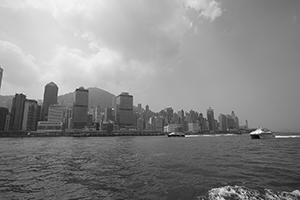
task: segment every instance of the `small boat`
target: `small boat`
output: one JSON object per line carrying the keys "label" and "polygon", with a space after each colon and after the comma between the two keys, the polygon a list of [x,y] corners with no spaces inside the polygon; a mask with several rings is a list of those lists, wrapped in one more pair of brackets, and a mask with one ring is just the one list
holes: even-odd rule
{"label": "small boat", "polygon": [[249,133],[250,137],[253,139],[264,139],[275,138],[275,137],[274,133],[270,130],[269,129],[260,127],[261,128],[256,129],[256,130]]}
{"label": "small boat", "polygon": [[181,132],[171,132],[173,133],[170,133],[169,132],[168,137],[185,137],[185,134]]}

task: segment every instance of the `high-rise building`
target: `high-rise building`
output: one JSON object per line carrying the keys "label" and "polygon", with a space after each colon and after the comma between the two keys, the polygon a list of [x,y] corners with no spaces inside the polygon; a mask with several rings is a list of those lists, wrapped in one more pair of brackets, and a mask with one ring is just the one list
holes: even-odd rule
{"label": "high-rise building", "polygon": [[214,115],[214,111],[210,106],[208,110],[207,108],[207,118],[209,126],[209,130],[211,131],[214,131],[215,129],[215,122]]}
{"label": "high-rise building", "polygon": [[8,108],[2,107],[0,107],[0,130],[3,130],[1,131],[5,130],[5,128],[6,118],[9,113]]}
{"label": "high-rise building", "polygon": [[239,118],[235,115],[234,111],[232,111],[231,116],[234,121],[234,128],[239,129]]}
{"label": "high-rise building", "polygon": [[73,128],[76,129],[80,129],[84,128],[87,124],[88,118],[88,108],[89,96],[89,92],[88,90],[83,88],[84,87],[81,87],[75,90],[75,101],[73,105],[73,118],[72,116],[73,124]]}
{"label": "high-rise building", "polygon": [[104,120],[109,121],[107,120],[114,121],[115,120],[114,113],[114,112],[113,108],[111,108],[107,107],[106,109],[105,107],[105,111]]}
{"label": "high-rise building", "polygon": [[219,117],[220,130],[223,131],[227,131],[228,127],[227,120],[228,122],[226,115],[222,114],[220,114]]}
{"label": "high-rise building", "polygon": [[116,97],[115,117],[115,121],[119,126],[121,128],[130,127],[135,125],[136,123],[135,116],[134,118],[133,111],[133,96],[126,92],[124,92],[122,93]]}
{"label": "high-rise building", "polygon": [[42,121],[46,121],[48,120],[48,116],[49,106],[52,105],[57,104],[58,88],[58,87],[54,82],[50,82],[45,86],[44,93],[43,104],[43,108]]}
{"label": "high-rise building", "polygon": [[54,104],[49,106],[48,115],[48,120],[46,121],[51,122],[63,122],[64,113],[64,109],[65,110],[63,106],[56,104]]}
{"label": "high-rise building", "polygon": [[2,67],[1,66],[0,64],[0,90],[1,88],[2,83],[3,71],[4,71]]}
{"label": "high-rise building", "polygon": [[26,98],[27,97],[23,94],[15,94],[15,96],[13,99],[12,107],[11,111],[10,128],[11,130],[16,131],[20,131],[22,128],[23,117],[24,109]]}
{"label": "high-rise building", "polygon": [[37,117],[38,109],[38,105],[36,100],[29,100],[27,98],[24,104],[24,108],[22,124],[22,130],[27,131],[33,131],[37,130],[37,121],[38,123]]}

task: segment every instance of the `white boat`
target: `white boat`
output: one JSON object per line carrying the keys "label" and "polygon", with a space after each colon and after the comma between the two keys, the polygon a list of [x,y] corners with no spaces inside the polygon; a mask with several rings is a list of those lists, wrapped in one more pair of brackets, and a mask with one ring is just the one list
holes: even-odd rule
{"label": "white boat", "polygon": [[264,139],[275,138],[275,137],[274,133],[270,130],[269,129],[260,127],[261,128],[256,129],[256,130],[249,133],[251,138],[254,139]]}
{"label": "white boat", "polygon": [[170,133],[169,132],[168,137],[185,137],[185,134],[181,132],[171,132],[173,133]]}

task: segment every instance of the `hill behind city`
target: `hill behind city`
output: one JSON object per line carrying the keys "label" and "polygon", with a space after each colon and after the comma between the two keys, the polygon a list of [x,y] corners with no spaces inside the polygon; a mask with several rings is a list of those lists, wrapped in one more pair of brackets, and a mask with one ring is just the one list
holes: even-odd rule
{"label": "hill behind city", "polygon": [[[115,95],[108,92],[99,88],[93,87],[89,88],[87,88],[89,91],[89,107],[93,107],[100,106],[103,111],[106,107],[112,107],[112,99],[116,97]],[[70,106],[72,106],[74,101],[75,96],[74,92],[71,92],[66,94],[60,95],[58,97],[58,103]],[[13,95],[4,96],[0,95],[0,106],[5,107],[10,107],[12,103]]]}

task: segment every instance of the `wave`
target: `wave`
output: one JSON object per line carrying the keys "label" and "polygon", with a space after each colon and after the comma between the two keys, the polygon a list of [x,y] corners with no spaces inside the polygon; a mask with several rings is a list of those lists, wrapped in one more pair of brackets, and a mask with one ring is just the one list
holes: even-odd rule
{"label": "wave", "polygon": [[200,200],[230,200],[228,199],[237,200],[246,200],[250,199],[257,200],[296,200],[300,199],[300,192],[299,190],[295,190],[291,192],[274,192],[268,189],[265,189],[264,192],[259,192],[259,191],[242,186],[225,186],[218,188],[214,188],[208,191],[208,192],[205,196],[201,196],[197,198]]}
{"label": "wave", "polygon": [[234,136],[237,134],[207,134],[203,135],[200,136],[210,137],[214,137],[225,136]]}
{"label": "wave", "polygon": [[276,135],[275,138],[300,138],[300,135],[283,135],[285,136],[281,135]]}

